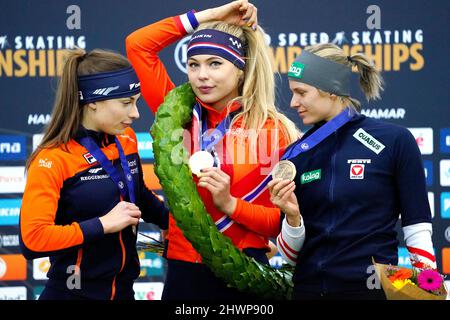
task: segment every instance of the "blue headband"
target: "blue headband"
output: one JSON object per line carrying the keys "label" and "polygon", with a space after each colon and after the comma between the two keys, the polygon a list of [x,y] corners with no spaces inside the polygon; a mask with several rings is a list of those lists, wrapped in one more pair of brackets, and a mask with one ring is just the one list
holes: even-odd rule
{"label": "blue headband", "polygon": [[203,29],[195,32],[189,42],[187,52],[187,57],[204,54],[215,55],[219,56],[233,63],[238,68],[242,70],[245,68],[245,62],[244,58],[245,54],[244,47],[240,39],[230,34],[212,29]]}
{"label": "blue headband", "polygon": [[81,104],[85,104],[97,101],[120,98],[132,96],[140,92],[140,82],[132,66],[127,68],[109,72],[78,76],[79,99]]}

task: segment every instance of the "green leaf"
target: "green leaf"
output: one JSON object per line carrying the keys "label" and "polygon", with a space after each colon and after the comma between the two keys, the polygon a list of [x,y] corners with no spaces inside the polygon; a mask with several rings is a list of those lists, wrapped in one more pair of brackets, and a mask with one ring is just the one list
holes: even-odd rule
{"label": "green leaf", "polygon": [[[159,179],[168,201],[173,216],[184,235],[201,255],[204,263],[213,271],[215,275],[222,279],[230,286],[257,296],[269,299],[290,299],[292,291],[292,272],[286,271],[280,271],[259,263],[246,255],[235,247],[229,238],[218,231],[211,217],[207,212],[194,184],[191,171],[187,165],[188,153],[184,148],[182,135],[178,134],[192,119],[192,108],[195,102],[195,96],[189,84],[186,83],[170,91],[156,113],[156,118],[150,132],[154,140],[153,147],[155,158],[155,172]],[[181,159],[185,161],[177,161]]]}

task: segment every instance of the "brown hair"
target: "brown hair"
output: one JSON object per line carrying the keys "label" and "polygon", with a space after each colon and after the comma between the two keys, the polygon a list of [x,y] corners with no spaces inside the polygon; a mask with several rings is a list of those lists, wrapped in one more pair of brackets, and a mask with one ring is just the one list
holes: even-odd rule
{"label": "brown hair", "polygon": [[47,148],[53,148],[62,145],[66,146],[69,141],[74,137],[80,125],[83,114],[83,109],[79,103],[78,82],[78,76],[100,73],[122,69],[131,66],[130,62],[123,56],[115,52],[105,50],[97,49],[87,52],[81,49],[67,50],[66,59],[60,80],[59,81],[50,121],[44,131],[44,135],[42,140],[36,149],[29,157],[26,164],[26,169],[28,169],[32,161],[41,150]]}

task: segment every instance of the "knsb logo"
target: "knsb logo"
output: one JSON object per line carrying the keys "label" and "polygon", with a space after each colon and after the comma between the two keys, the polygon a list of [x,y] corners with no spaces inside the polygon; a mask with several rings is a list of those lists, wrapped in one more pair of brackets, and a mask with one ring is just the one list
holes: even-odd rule
{"label": "knsb logo", "polygon": [[189,42],[192,36],[188,36],[179,41],[176,46],[174,52],[174,59],[176,64],[180,71],[181,71],[186,74],[187,74],[187,70],[186,66],[187,62],[187,47]]}
{"label": "knsb logo", "polygon": [[365,165],[363,164],[351,164],[350,169],[350,179],[364,179],[364,171]]}
{"label": "knsb logo", "polygon": [[311,171],[303,173],[301,176],[301,184],[304,184],[312,182],[321,179],[321,169],[319,169],[317,170]]}
{"label": "knsb logo", "polygon": [[18,160],[26,160],[26,137],[17,135],[0,135],[0,159],[5,161]]}

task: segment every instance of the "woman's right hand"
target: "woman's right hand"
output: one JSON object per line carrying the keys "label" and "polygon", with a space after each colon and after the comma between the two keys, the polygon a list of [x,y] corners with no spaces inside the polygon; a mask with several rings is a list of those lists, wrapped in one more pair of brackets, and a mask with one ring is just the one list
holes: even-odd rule
{"label": "woman's right hand", "polygon": [[110,211],[105,215],[99,218],[104,230],[104,234],[113,233],[118,232],[131,225],[137,225],[141,216],[141,212],[139,208],[135,204],[125,201],[121,201]]}
{"label": "woman's right hand", "polygon": [[301,219],[299,205],[296,196],[294,192],[296,186],[294,181],[278,179],[274,179],[269,182],[268,186],[271,196],[270,201],[276,206],[283,212],[285,213],[288,224],[294,227],[299,227],[301,223]]}
{"label": "woman's right hand", "polygon": [[256,30],[257,24],[257,8],[253,4],[248,2],[248,0],[237,0],[221,6],[205,10],[195,13],[198,22],[201,23],[218,20],[231,24],[235,25],[242,26],[246,25],[253,28],[253,30]]}

